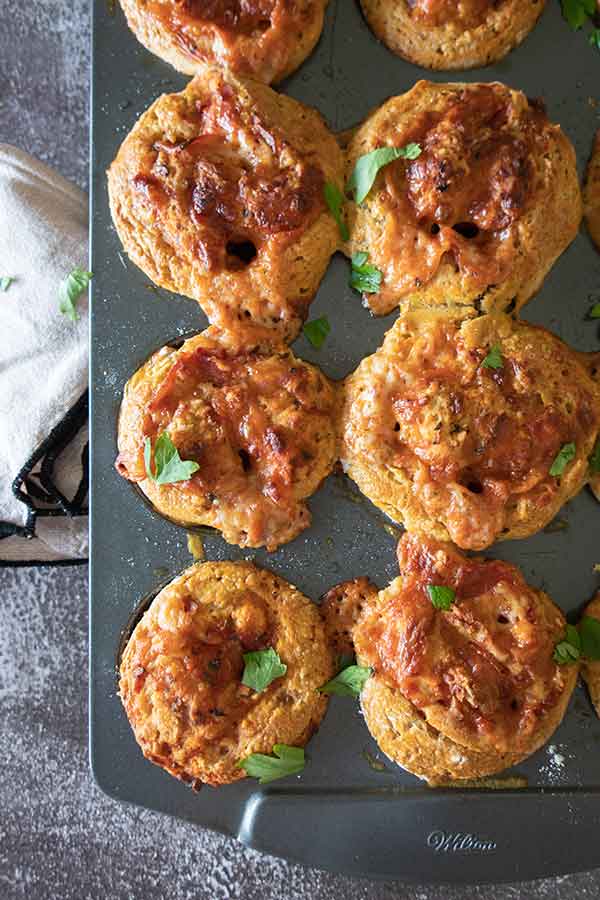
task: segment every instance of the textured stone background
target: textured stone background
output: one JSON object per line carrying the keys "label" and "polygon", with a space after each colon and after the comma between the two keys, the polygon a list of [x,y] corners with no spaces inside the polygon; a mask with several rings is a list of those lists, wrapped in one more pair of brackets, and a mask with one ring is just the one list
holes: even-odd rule
{"label": "textured stone background", "polygon": [[[87,766],[87,579],[83,568],[0,571],[0,900],[25,897],[29,900],[92,900],[110,898],[222,900],[296,900],[388,900],[404,898],[430,900],[535,898],[593,900],[600,895],[600,872],[521,885],[458,889],[405,887],[398,884],[355,881],[302,868],[246,850],[237,843],[151,813],[119,806],[101,795],[92,782]],[[88,0],[36,0],[11,4],[10,14],[0,17],[0,139],[13,142],[56,167],[68,177],[86,186],[88,149]],[[0,11],[7,10],[9,0],[0,0]]]}

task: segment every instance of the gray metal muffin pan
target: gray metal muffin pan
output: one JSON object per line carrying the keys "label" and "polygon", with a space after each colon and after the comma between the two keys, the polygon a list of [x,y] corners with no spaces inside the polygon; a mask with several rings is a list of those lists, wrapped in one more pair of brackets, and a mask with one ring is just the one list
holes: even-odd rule
{"label": "gray metal muffin pan", "polygon": [[[122,13],[103,0],[94,3],[94,46],[91,216],[93,288],[91,327],[92,508],[90,726],[91,765],[98,784],[111,797],[176,816],[238,838],[254,848],[312,865],[351,874],[426,882],[495,882],[550,875],[600,866],[600,727],[583,688],[579,686],[564,722],[547,747],[516,769],[528,784],[521,789],[431,790],[381,756],[367,731],[355,700],[334,697],[320,729],[307,748],[309,762],[304,774],[262,788],[253,780],[197,794],[142,758],[116,695],[116,658],[123,630],[141,599],[191,563],[185,531],[157,517],[114,471],[116,417],[124,381],[155,348],[185,333],[202,329],[207,322],[194,302],[155,288],[123,254],[108,210],[105,171],[135,120],[160,93],[180,90],[187,80],[145,51],[128,31]],[[558,0],[551,0],[539,24],[523,45],[497,66],[454,77],[427,73],[393,56],[369,31],[354,0],[331,0],[322,39],[315,53],[281,89],[320,110],[333,130],[346,130],[391,95],[406,91],[421,77],[437,80],[500,80],[545,100],[551,119],[559,121],[576,146],[582,172],[600,119],[600,56],[561,20]],[[310,502],[314,522],[309,530],[275,553],[240,551],[212,533],[203,538],[207,559],[252,559],[280,574],[314,600],[337,581],[366,574],[382,587],[396,575],[395,540],[382,517],[342,476],[333,475]],[[587,490],[561,512],[559,526],[526,540],[498,544],[488,553],[518,563],[530,583],[543,588],[573,616],[600,585],[592,566],[600,561],[600,508]],[[328,314],[333,330],[321,351],[314,350],[302,336],[294,345],[295,353],[317,364],[332,378],[341,378],[378,347],[393,318],[373,319],[348,286],[348,262],[336,255],[311,308],[311,317]],[[539,296],[523,310],[525,319],[545,324],[579,350],[600,350],[598,326],[585,318],[591,302],[600,299],[600,258],[583,232],[553,268]]]}

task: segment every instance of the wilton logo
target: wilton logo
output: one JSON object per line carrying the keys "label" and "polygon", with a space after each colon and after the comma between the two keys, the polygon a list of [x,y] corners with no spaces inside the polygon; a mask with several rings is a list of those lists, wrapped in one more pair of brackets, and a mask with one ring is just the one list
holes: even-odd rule
{"label": "wilton logo", "polygon": [[497,844],[493,841],[479,839],[475,835],[461,832],[455,833],[440,831],[433,831],[429,833],[427,840],[427,846],[437,852],[492,852],[497,849]]}

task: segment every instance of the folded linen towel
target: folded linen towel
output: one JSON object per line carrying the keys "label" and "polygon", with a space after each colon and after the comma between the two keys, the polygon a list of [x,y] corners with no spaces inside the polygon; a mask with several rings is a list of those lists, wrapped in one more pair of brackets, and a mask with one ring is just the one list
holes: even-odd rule
{"label": "folded linen towel", "polygon": [[82,295],[78,303],[79,318],[74,322],[60,312],[58,294],[60,284],[75,267],[87,268],[87,201],[84,193],[26,153],[0,143],[0,565],[83,560],[87,555],[87,362],[88,358],[87,297]]}

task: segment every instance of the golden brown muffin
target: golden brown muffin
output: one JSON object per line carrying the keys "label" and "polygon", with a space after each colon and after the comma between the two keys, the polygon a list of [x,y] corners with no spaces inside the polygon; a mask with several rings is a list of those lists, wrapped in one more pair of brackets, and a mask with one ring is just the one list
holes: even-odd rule
{"label": "golden brown muffin", "polygon": [[413,308],[469,304],[487,312],[519,308],[539,289],[552,264],[576,236],[581,218],[581,200],[574,149],[559,127],[550,123],[540,103],[529,102],[525,95],[500,84],[437,84],[421,81],[409,92],[388,101],[367,119],[351,141],[347,156],[347,175],[349,179],[359,158],[381,147],[401,148],[417,143],[422,151],[416,159],[399,159],[382,168],[362,205],[347,204],[351,238],[345,249],[350,255],[363,252],[383,275],[379,292],[365,295],[365,301],[374,314],[388,314],[396,305]]}
{"label": "golden brown muffin", "polygon": [[206,67],[181,93],[161,96],[139,120],[122,145],[108,173],[111,210],[116,227],[128,255],[156,284],[196,299],[212,323],[228,329],[243,323],[261,326],[288,340],[297,334],[338,240],[338,228],[323,199],[326,182],[342,185],[343,154],[317,112],[256,82]]}
{"label": "golden brown muffin", "polygon": [[[581,669],[583,677],[587,685],[591,700],[600,718],[600,662],[596,661],[584,661]],[[600,620],[600,591],[584,610],[584,615]]]}
{"label": "golden brown muffin", "polygon": [[487,65],[501,59],[522,42],[535,25],[545,6],[545,0],[442,0],[360,0],[363,12],[372,30],[393,52],[418,65],[435,70],[463,70]]}
{"label": "golden brown muffin", "polygon": [[[247,547],[265,546],[271,551],[298,535],[312,520],[304,499],[314,493],[333,467],[337,454],[334,418],[335,392],[327,378],[314,366],[297,359],[287,347],[251,346],[232,335],[225,337],[211,329],[186,341],[179,349],[165,346],[137,371],[126,386],[119,420],[117,469],[122,476],[137,483],[159,513],[184,526],[205,525],[220,529],[228,542]],[[160,485],[147,477],[144,452],[148,438],[154,450],[162,433],[167,432],[183,460],[197,463],[199,468],[188,480]]]}
{"label": "golden brown muffin", "polygon": [[[283,579],[246,562],[211,562],[192,566],[159,593],[133,632],[121,659],[119,692],[130,723],[144,756],[186,783],[218,785],[240,780],[246,774],[237,764],[252,753],[271,753],[274,743],[303,746],[319,726],[328,701],[317,689],[332,676],[333,664],[318,608]],[[259,694],[242,683],[244,653],[273,648],[288,669]]]}
{"label": "golden brown muffin", "polygon": [[418,311],[402,315],[387,334],[382,347],[346,379],[340,426],[342,465],[364,494],[396,522],[467,549],[483,549],[496,540],[529,536],[543,528],[590,477],[588,461],[600,430],[600,400],[598,389],[578,355],[548,331],[502,314],[462,318],[445,311]]}
{"label": "golden brown muffin", "polygon": [[[406,770],[434,784],[451,779],[477,778],[499,772],[529,756],[547,741],[562,719],[577,678],[578,665],[558,666],[553,659],[555,645],[563,636],[566,623],[562,614],[547,595],[527,585],[517,567],[505,562],[466,557],[449,545],[407,533],[399,542],[398,553],[401,575],[380,593],[375,604],[365,611],[353,632],[358,662],[374,669],[360,696],[367,727],[383,751]],[[434,607],[429,587],[448,587],[455,595],[448,609]]]}
{"label": "golden brown muffin", "polygon": [[584,190],[584,214],[589,233],[596,246],[600,251],[600,129],[595,136],[593,148],[587,170],[586,182]]}
{"label": "golden brown muffin", "polygon": [[213,63],[243,75],[249,75],[267,83],[281,80],[298,68],[312,51],[320,37],[327,0],[120,0],[130,28],[145,47],[184,74],[195,75],[203,63]]}

